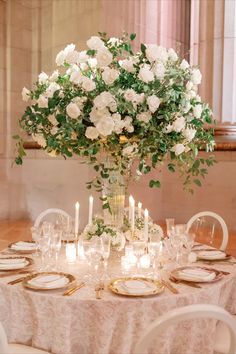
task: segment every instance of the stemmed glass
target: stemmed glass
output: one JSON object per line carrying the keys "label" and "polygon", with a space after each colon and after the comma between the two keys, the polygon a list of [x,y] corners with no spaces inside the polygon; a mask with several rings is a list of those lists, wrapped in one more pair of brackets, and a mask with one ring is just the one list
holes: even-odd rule
{"label": "stemmed glass", "polygon": [[159,246],[159,242],[155,242],[151,241],[152,242],[148,242],[148,252],[150,256],[152,264],[153,273],[153,277],[155,280],[156,274],[156,257],[158,254]]}
{"label": "stemmed glass", "polygon": [[91,280],[97,282],[98,274],[98,270],[99,264],[101,260],[102,255],[101,244],[100,240],[94,240],[86,241],[88,240],[83,240],[83,246],[84,254],[87,260],[90,267],[94,266],[95,272],[94,277],[90,276],[88,280]]}
{"label": "stemmed glass", "polygon": [[172,232],[173,232],[173,231],[175,224],[175,219],[173,218],[167,218],[166,221],[166,228],[168,237],[170,237]]}
{"label": "stemmed glass", "polygon": [[47,252],[49,251],[50,247],[50,234],[43,234],[43,232],[42,231],[39,235],[38,242],[39,249],[41,252],[41,265],[40,270],[43,271],[46,269],[45,261]]}
{"label": "stemmed glass", "polygon": [[62,231],[60,230],[55,230],[51,235],[51,240],[50,244],[52,253],[52,257],[54,258],[55,262],[55,268],[57,271],[58,265],[58,259],[61,248],[61,243]]}
{"label": "stemmed glass", "polygon": [[144,256],[146,245],[146,243],[147,242],[139,240],[141,241],[135,241],[132,243],[133,247],[133,252],[136,257],[137,257],[137,271],[140,271],[140,258],[141,258],[143,254]]}
{"label": "stemmed glass", "polygon": [[101,254],[103,259],[104,269],[104,278],[106,279],[108,276],[107,271],[108,259],[110,255],[110,244],[111,246],[110,238],[107,234],[106,236],[101,236]]}

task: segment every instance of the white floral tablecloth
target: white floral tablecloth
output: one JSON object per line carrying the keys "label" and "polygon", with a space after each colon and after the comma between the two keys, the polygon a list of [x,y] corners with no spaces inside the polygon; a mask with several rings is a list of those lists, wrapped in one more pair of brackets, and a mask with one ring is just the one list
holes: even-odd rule
{"label": "white floral tablecloth", "polygon": [[[5,328],[10,342],[14,342],[32,345],[57,354],[131,354],[136,342],[147,326],[159,316],[174,308],[196,303],[206,303],[219,305],[236,314],[236,267],[231,265],[213,265],[219,269],[227,270],[231,273],[218,282],[202,285],[201,289],[191,288],[183,284],[174,285],[181,292],[176,295],[171,293],[168,289],[156,296],[144,298],[129,298],[115,295],[106,288],[100,301],[96,299],[94,288],[87,285],[69,297],[62,296],[62,291],[33,291],[24,289],[21,284],[13,285],[7,285],[8,281],[17,277],[0,278],[0,320]],[[213,334],[216,323],[211,320],[197,320],[190,322],[185,322],[168,330],[158,341],[154,348],[148,353],[163,354],[171,353],[178,354],[195,354],[206,353],[211,354],[213,350]],[[77,264],[63,269],[76,275],[80,281],[87,270],[83,261]],[[118,264],[114,264],[113,274],[121,275]],[[204,327],[206,336],[199,335]]]}

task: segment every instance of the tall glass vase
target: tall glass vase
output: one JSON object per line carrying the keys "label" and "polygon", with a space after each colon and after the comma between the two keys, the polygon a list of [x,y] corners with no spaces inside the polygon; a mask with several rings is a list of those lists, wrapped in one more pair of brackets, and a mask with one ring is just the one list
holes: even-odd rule
{"label": "tall glass vase", "polygon": [[118,228],[122,227],[124,218],[125,196],[126,188],[125,184],[125,180],[118,169],[114,169],[116,170],[110,171],[109,179],[104,179],[103,188],[103,197],[106,197],[106,201],[109,205],[110,209],[104,209],[104,220],[106,224]]}

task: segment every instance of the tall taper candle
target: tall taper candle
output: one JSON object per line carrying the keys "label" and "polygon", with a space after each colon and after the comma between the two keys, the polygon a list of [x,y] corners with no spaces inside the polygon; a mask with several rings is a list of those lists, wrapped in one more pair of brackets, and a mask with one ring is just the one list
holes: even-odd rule
{"label": "tall taper candle", "polygon": [[88,224],[91,224],[92,223],[93,211],[93,198],[91,195],[89,198],[89,211]]}
{"label": "tall taper candle", "polygon": [[145,209],[144,214],[144,239],[147,243],[148,241],[148,222],[149,214],[147,209]]}
{"label": "tall taper candle", "polygon": [[76,202],[75,207],[75,235],[78,235],[79,227],[79,210],[80,206],[79,202]]}
{"label": "tall taper candle", "polygon": [[141,218],[142,204],[141,202],[138,202],[138,218]]}
{"label": "tall taper candle", "polygon": [[130,220],[131,226],[131,230],[133,234],[135,227],[135,201],[133,197],[132,196],[131,203],[131,222]]}
{"label": "tall taper candle", "polygon": [[131,222],[131,212],[132,206],[131,205],[134,199],[132,195],[130,195],[129,198],[129,222]]}

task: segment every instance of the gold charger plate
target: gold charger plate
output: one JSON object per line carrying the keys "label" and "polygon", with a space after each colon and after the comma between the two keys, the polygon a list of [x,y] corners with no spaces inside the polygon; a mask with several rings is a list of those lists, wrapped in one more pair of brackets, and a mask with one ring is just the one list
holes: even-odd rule
{"label": "gold charger plate", "polygon": [[[41,272],[30,275],[23,280],[22,285],[27,288],[34,290],[38,290],[42,291],[47,290],[54,290],[63,289],[73,284],[76,280],[74,276],[68,273],[58,272],[54,271],[56,272],[51,271],[53,272]],[[43,275],[41,276],[52,275],[60,275],[60,276],[68,279],[68,281],[65,285],[49,288],[50,287],[37,286],[33,284],[29,283],[29,281],[40,276]]]}
{"label": "gold charger plate", "polygon": [[[170,276],[175,279],[177,280],[181,280],[192,283],[210,283],[215,282],[219,280],[223,277],[224,274],[221,271],[211,268],[196,266],[187,266],[185,267],[181,267],[174,270],[170,273]],[[190,279],[183,278],[177,273],[180,271],[184,270],[187,269],[195,269],[204,270],[210,273],[215,273],[215,278],[211,280],[207,281]]]}
{"label": "gold charger plate", "polygon": [[[34,249],[24,250],[12,248],[12,245],[17,244],[19,241],[11,243],[8,245],[8,249],[13,252],[21,254],[30,254],[36,252],[36,248]],[[22,241],[22,242],[35,244],[35,241]]]}
{"label": "gold charger plate", "polygon": [[[160,293],[164,290],[164,285],[160,282],[149,278],[141,277],[124,277],[122,278],[117,278],[112,280],[108,286],[109,289],[113,292],[119,295],[133,297],[144,297],[149,296],[156,295]],[[154,289],[150,290],[149,292],[141,293],[131,293],[127,291],[120,289],[116,286],[120,284],[118,283],[130,281],[136,281],[134,280],[141,281],[148,283],[153,286],[154,284]]]}
{"label": "gold charger plate", "polygon": [[[197,250],[194,250],[195,254],[196,252],[197,258],[198,260],[210,262],[214,262],[228,260],[231,258],[231,255],[228,254],[223,251],[215,249],[201,249]],[[203,252],[207,252],[205,251],[210,252],[214,252],[218,251],[223,253],[221,254],[225,254],[225,257],[223,258],[209,258],[202,256],[204,257],[199,256],[198,253]]]}
{"label": "gold charger plate", "polygon": [[34,262],[32,258],[20,256],[10,256],[8,257],[4,257],[0,258],[1,259],[24,259],[28,262],[27,263],[24,267],[17,267],[16,269],[16,267],[8,269],[6,269],[0,268],[0,272],[5,272],[5,271],[9,272],[17,270],[25,269],[31,266]]}

